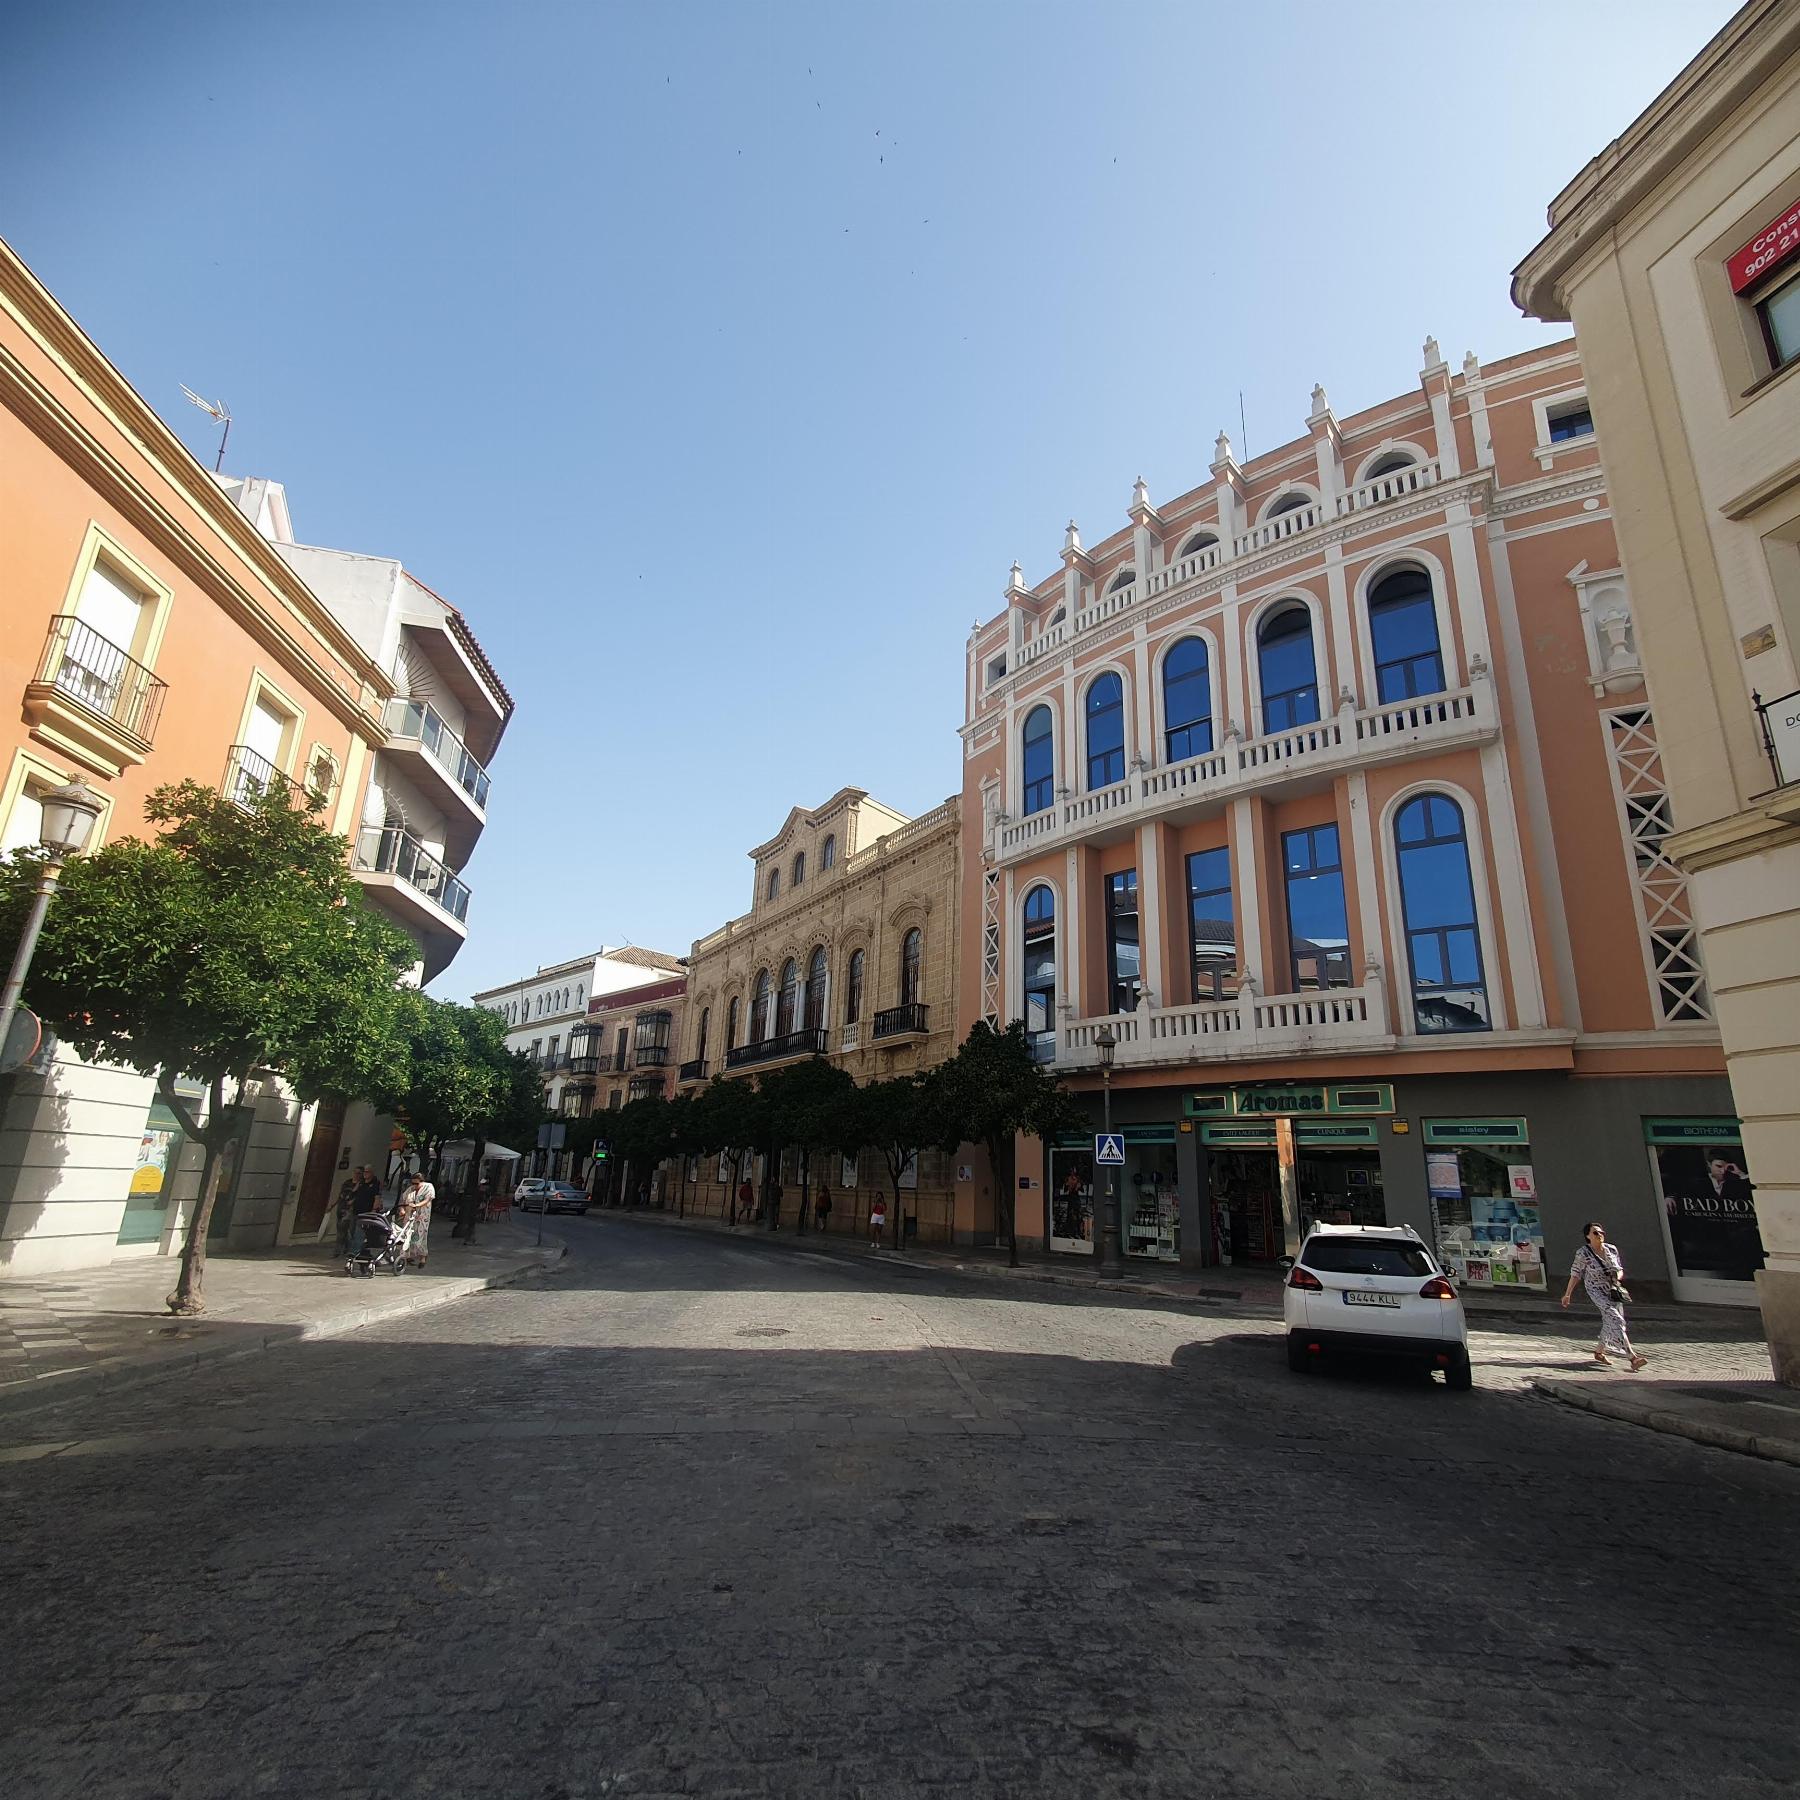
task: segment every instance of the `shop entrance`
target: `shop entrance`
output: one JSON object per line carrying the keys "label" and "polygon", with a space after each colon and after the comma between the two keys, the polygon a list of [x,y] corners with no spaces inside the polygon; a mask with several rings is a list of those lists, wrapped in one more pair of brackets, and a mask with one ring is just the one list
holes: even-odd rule
{"label": "shop entrance", "polygon": [[1676,1300],[1746,1306],[1756,1305],[1754,1277],[1765,1261],[1754,1204],[1754,1187],[1742,1147],[1740,1122],[1734,1118],[1646,1118],[1645,1133],[1652,1174],[1663,1203],[1660,1212]]}
{"label": "shop entrance", "polygon": [[[1286,1250],[1275,1120],[1239,1124],[1202,1126],[1202,1139],[1207,1148],[1207,1189],[1214,1255],[1220,1263],[1274,1263]],[[1294,1121],[1294,1186],[1301,1234],[1314,1222],[1385,1227],[1387,1219],[1378,1145],[1373,1125]]]}
{"label": "shop entrance", "polygon": [[[1110,1171],[1117,1197],[1121,1251],[1125,1256],[1176,1264],[1180,1258],[1180,1212],[1173,1126],[1131,1126],[1124,1128],[1126,1164]],[[1049,1155],[1048,1234],[1051,1249],[1062,1253],[1095,1254],[1108,1170],[1095,1170],[1090,1138],[1079,1143],[1053,1146]]]}

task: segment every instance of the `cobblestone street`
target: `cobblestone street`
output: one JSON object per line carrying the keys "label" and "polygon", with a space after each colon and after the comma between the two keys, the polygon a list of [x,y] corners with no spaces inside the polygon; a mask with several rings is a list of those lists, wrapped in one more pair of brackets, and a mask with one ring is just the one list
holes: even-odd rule
{"label": "cobblestone street", "polygon": [[[1473,1395],[1385,1372],[1291,1376],[1267,1313],[946,1277],[602,1216],[557,1223],[572,1252],[554,1275],[363,1331],[0,1422],[0,1564],[14,1628],[0,1757],[9,1797],[295,1796],[901,1796],[940,1791],[1003,1796],[1756,1795],[1788,1793],[1800,1745],[1791,1674],[1800,1663],[1800,1472],[1575,1412],[1524,1390],[1532,1375],[1580,1369],[1591,1329],[1477,1329]],[[1672,1373],[1766,1372],[1755,1345],[1651,1343]]]}

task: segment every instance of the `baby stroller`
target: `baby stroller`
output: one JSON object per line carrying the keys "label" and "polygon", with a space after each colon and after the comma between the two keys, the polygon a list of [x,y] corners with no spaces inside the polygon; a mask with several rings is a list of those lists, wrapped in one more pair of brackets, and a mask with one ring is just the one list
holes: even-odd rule
{"label": "baby stroller", "polygon": [[412,1232],[410,1221],[400,1225],[387,1215],[378,1213],[361,1217],[356,1223],[361,1231],[361,1249],[347,1258],[346,1269],[351,1276],[362,1274],[373,1276],[379,1269],[400,1277],[405,1271]]}

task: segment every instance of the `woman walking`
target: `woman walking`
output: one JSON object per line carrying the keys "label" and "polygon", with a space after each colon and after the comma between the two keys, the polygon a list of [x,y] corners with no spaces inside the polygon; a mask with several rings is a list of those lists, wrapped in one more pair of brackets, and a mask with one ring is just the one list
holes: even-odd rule
{"label": "woman walking", "polygon": [[1597,1362],[1610,1366],[1609,1352],[1627,1357],[1632,1373],[1643,1367],[1648,1359],[1632,1347],[1627,1332],[1623,1303],[1629,1298],[1623,1285],[1624,1271],[1618,1250],[1607,1242],[1603,1228],[1595,1222],[1584,1226],[1582,1247],[1576,1253],[1561,1304],[1567,1310],[1579,1279],[1601,1315],[1601,1339],[1593,1354]]}
{"label": "woman walking", "polygon": [[436,1187],[420,1174],[414,1174],[403,1194],[400,1209],[400,1217],[409,1230],[406,1260],[409,1265],[424,1268],[428,1259],[428,1238]]}

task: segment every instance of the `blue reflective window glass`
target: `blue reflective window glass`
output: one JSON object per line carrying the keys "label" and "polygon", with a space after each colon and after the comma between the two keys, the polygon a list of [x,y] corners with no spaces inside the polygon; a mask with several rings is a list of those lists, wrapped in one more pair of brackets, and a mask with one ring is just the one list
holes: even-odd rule
{"label": "blue reflective window glass", "polygon": [[1283,834],[1282,847],[1285,874],[1292,982],[1296,992],[1351,985],[1347,914],[1337,826],[1323,825]]}
{"label": "blue reflective window glass", "polygon": [[1411,972],[1415,1027],[1422,1033],[1490,1029],[1491,1015],[1479,940],[1465,826],[1460,808],[1445,795],[1422,795],[1407,803],[1395,818],[1394,833],[1404,926]]}
{"label": "blue reflective window glass", "polygon": [[1229,850],[1223,847],[1190,854],[1186,860],[1190,925],[1192,996],[1195,1001],[1229,998],[1237,993],[1240,975],[1236,947],[1234,901],[1231,887]]}
{"label": "blue reflective window glass", "polygon": [[1265,621],[1257,635],[1264,732],[1278,732],[1316,721],[1320,716],[1310,616],[1305,607],[1296,605],[1280,609]]}
{"label": "blue reflective window glass", "polygon": [[1445,682],[1430,580],[1422,570],[1404,569],[1385,578],[1370,591],[1369,612],[1378,698],[1383,703],[1443,692]]}
{"label": "blue reflective window glass", "polygon": [[1096,679],[1087,692],[1085,707],[1088,788],[1093,790],[1114,784],[1124,779],[1123,683],[1117,673],[1108,672]]}
{"label": "blue reflective window glass", "polygon": [[1021,730],[1022,765],[1022,810],[1027,816],[1046,809],[1051,805],[1054,794],[1054,749],[1051,711],[1047,706],[1038,706],[1027,715]]}
{"label": "blue reflective window glass", "polygon": [[1055,901],[1053,891],[1040,884],[1026,898],[1023,915],[1023,1012],[1026,1031],[1036,1060],[1046,1061],[1054,1059],[1056,1010]]}
{"label": "blue reflective window glass", "polygon": [[1138,883],[1136,870],[1126,870],[1107,877],[1106,912],[1109,984],[1109,1011],[1118,1014],[1135,1011],[1141,990]]}
{"label": "blue reflective window glass", "polygon": [[1171,763],[1212,751],[1213,743],[1208,656],[1204,639],[1184,638],[1171,648],[1162,664],[1166,758]]}

